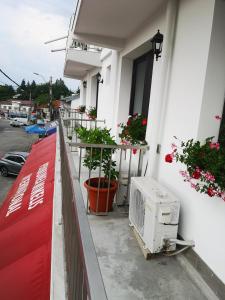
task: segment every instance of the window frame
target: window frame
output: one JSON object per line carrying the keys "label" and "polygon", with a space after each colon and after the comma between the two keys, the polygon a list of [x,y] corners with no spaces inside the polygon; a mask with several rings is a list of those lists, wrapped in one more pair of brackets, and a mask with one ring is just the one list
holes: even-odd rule
{"label": "window frame", "polygon": [[148,52],[137,58],[133,61],[133,68],[132,77],[131,92],[130,101],[129,114],[132,115],[135,113],[134,110],[134,104],[136,85],[136,80],[137,70],[138,64],[139,64],[144,61],[147,60],[145,75],[144,86],[143,96],[142,103],[142,113],[147,119],[148,115],[150,100],[151,86],[152,80],[152,76],[154,60],[154,55],[153,50],[148,51]]}

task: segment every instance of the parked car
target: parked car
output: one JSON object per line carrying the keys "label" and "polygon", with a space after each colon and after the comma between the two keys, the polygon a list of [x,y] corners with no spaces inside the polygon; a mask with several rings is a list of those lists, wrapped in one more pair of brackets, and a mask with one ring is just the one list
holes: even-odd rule
{"label": "parked car", "polygon": [[14,127],[19,127],[24,125],[24,124],[15,118],[15,120],[14,118],[11,122],[10,120],[10,125]]}
{"label": "parked car", "polygon": [[7,174],[11,174],[18,175],[27,158],[29,154],[28,152],[7,152],[0,160],[0,174],[5,177],[9,175]]}

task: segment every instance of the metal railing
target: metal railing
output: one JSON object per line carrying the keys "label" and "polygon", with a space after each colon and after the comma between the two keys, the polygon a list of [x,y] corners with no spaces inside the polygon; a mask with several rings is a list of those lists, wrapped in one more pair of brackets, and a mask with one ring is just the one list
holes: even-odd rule
{"label": "metal railing", "polygon": [[105,121],[103,120],[96,120],[98,119],[93,120],[84,118],[83,114],[82,116],[81,114],[80,118],[74,118],[64,119],[64,123],[66,126],[67,137],[72,140],[74,136],[75,143],[76,142],[78,141],[77,131],[76,133],[76,128],[83,127],[87,128],[85,129],[97,128],[98,126],[98,124],[103,123],[104,125]]}
{"label": "metal railing", "polygon": [[71,48],[75,48],[73,49],[87,51],[96,52],[100,53],[102,50],[102,48],[92,45],[87,44],[74,39],[73,39],[72,43],[70,47]]}
{"label": "metal railing", "polygon": [[87,118],[87,116],[85,113],[81,113],[74,109],[65,109],[62,111],[61,109],[61,115],[63,119],[63,123],[66,129],[66,134],[67,138],[72,139],[76,142],[78,142],[78,139],[77,134],[75,129],[80,127],[84,127],[87,129],[93,128],[97,128],[100,124],[105,124],[105,120],[93,119]]}
{"label": "metal railing", "polygon": [[[87,213],[93,213],[100,215],[108,214],[108,210],[110,206],[109,201],[109,194],[112,183],[115,181],[111,176],[114,170],[117,172],[118,180],[116,180],[117,190],[116,191],[114,205],[121,206],[125,204],[129,204],[129,195],[131,176],[141,176],[146,174],[147,163],[143,169],[143,156],[149,148],[147,145],[138,146],[118,145],[90,144],[70,142],[69,144],[71,152],[75,149],[79,149],[76,163],[77,175],[79,183],[83,178],[83,174],[89,177],[85,178],[85,180],[90,187],[93,176],[97,178],[96,211],[89,211],[90,203],[90,196],[89,192],[87,193],[86,204]],[[106,182],[107,193],[106,200],[105,211],[98,210],[100,199],[99,191],[105,176],[102,165],[108,163],[108,172]],[[88,155],[89,159],[89,168],[84,167],[84,161]],[[93,172],[92,168],[92,164],[96,163],[95,158],[97,154],[97,167]],[[105,153],[108,157],[107,162],[104,159]]]}
{"label": "metal railing", "polygon": [[[64,129],[67,137],[71,137],[69,144],[71,152],[76,152],[79,154],[74,157],[77,172],[76,175],[80,183],[82,177],[88,174],[88,178],[86,181],[90,184],[90,179],[94,176],[98,177],[97,205],[97,209],[99,206],[99,191],[102,179],[104,176],[102,166],[104,155],[107,151],[110,152],[109,165],[110,163],[109,174],[111,174],[112,167],[111,162],[115,160],[116,166],[116,172],[118,172],[117,188],[114,205],[121,206],[129,204],[129,198],[130,180],[132,176],[145,176],[148,165],[147,161],[143,165],[143,159],[144,155],[149,148],[148,145],[116,145],[94,144],[87,144],[81,143],[74,128],[82,127],[88,128],[96,128],[104,120],[76,119],[65,119],[64,117],[63,122]],[[99,157],[98,166],[98,171],[96,167],[95,172],[89,170],[83,166],[87,152],[92,162],[92,154],[97,151]],[[96,211],[95,213],[103,215],[108,213],[109,203],[109,189],[111,186],[112,181],[109,175],[107,190],[107,200],[105,212]],[[90,212],[89,208],[90,200],[88,191],[87,195],[86,206],[88,214]],[[71,109],[68,114],[72,114]]]}
{"label": "metal railing", "polygon": [[76,178],[75,169],[69,146],[65,141],[65,133],[61,121],[60,122],[59,128],[60,136],[61,166],[62,190],[62,208],[64,231],[65,252],[67,275],[67,283],[68,287],[67,292],[69,300],[81,300],[85,299],[96,300],[103,300],[107,299],[106,293],[101,274],[94,246],[88,221],[85,209],[79,182]]}

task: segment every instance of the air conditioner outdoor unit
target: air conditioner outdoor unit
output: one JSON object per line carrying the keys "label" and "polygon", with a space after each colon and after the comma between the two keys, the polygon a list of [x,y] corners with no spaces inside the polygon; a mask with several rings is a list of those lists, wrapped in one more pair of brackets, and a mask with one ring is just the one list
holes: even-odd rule
{"label": "air conditioner outdoor unit", "polygon": [[[166,245],[165,240],[177,238],[178,223],[179,217],[180,204],[177,198],[165,188],[153,179],[149,177],[131,177],[130,195],[129,218],[131,224],[136,230],[143,242],[146,248],[152,253],[157,253],[165,250]],[[175,250],[177,244],[170,244],[166,250],[171,251]]]}

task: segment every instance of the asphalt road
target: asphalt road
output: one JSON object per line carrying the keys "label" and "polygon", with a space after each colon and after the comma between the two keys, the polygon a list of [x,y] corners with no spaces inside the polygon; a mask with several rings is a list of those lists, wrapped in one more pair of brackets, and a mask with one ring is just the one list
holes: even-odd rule
{"label": "asphalt road", "polygon": [[[5,119],[0,119],[0,157],[2,157],[6,152],[13,151],[29,151],[33,142],[37,139],[37,135],[29,135],[25,132],[23,128],[11,127],[9,124],[10,121]],[[0,174],[0,207],[4,200],[9,190],[16,178],[16,176],[10,175],[7,177],[2,177]]]}

